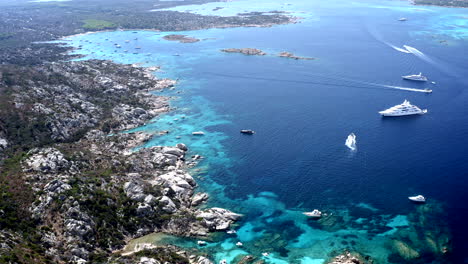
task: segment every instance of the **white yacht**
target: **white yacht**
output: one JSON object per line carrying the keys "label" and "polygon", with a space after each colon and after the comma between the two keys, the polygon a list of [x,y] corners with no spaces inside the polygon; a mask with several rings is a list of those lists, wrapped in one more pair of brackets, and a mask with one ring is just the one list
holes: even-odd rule
{"label": "white yacht", "polygon": [[243,243],[242,242],[238,242],[237,241],[236,246],[241,247],[243,246]]}
{"label": "white yacht", "polygon": [[204,241],[199,240],[198,242],[197,240],[197,244],[201,246],[206,245],[206,242]]}
{"label": "white yacht", "polygon": [[201,131],[196,131],[191,133],[193,134],[191,135],[204,135],[205,133]]}
{"label": "white yacht", "polygon": [[311,212],[304,212],[303,214],[310,217],[316,218],[320,218],[322,216],[322,212],[316,209],[315,209]]}
{"label": "white yacht", "polygon": [[420,73],[418,74],[402,76],[402,78],[406,80],[419,81],[424,82],[428,81],[427,77],[423,76],[422,73]]}
{"label": "white yacht", "polygon": [[265,252],[261,254],[265,257],[268,257],[269,255],[269,253],[267,252]]}
{"label": "white yacht", "polygon": [[427,200],[426,199],[425,197],[421,195],[416,195],[418,196],[414,196],[408,197],[408,199],[414,202],[423,203]]}
{"label": "white yacht", "polygon": [[355,149],[356,151],[356,135],[353,133],[351,133],[347,138],[345,144],[348,148],[354,151]]}
{"label": "white yacht", "polygon": [[401,18],[399,18],[398,21],[407,21],[407,18],[403,17]]}
{"label": "white yacht", "polygon": [[385,110],[378,112],[383,116],[402,116],[419,114],[423,114],[427,113],[427,109],[422,110],[418,107],[413,105],[407,100],[405,100],[402,104],[394,106]]}
{"label": "white yacht", "polygon": [[229,230],[225,232],[228,234],[236,234],[237,233],[236,230]]}

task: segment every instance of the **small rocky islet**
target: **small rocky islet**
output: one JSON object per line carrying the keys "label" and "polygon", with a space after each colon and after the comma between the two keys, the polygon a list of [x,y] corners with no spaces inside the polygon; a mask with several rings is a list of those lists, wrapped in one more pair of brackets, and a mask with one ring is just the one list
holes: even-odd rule
{"label": "small rocky islet", "polygon": [[[228,49],[223,49],[219,50],[222,52],[229,53],[240,53],[246,55],[254,55],[263,56],[268,55],[267,53],[262,50],[254,48],[226,48]],[[279,57],[288,58],[289,58],[297,60],[313,60],[316,58],[296,56],[292,53],[284,51],[276,55]]]}
{"label": "small rocky islet", "polygon": [[167,35],[162,38],[169,41],[177,41],[181,43],[193,43],[198,42],[201,40],[196,38],[195,38],[187,36],[188,35],[172,34],[171,35]]}

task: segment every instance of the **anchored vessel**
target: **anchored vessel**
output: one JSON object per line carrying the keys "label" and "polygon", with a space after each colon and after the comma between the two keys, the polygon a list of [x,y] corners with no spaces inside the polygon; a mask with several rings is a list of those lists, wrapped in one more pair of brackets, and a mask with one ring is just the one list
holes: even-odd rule
{"label": "anchored vessel", "polygon": [[427,77],[423,76],[422,77],[422,73],[418,73],[420,74],[402,76],[402,78],[406,80],[419,81],[424,82],[428,81]]}
{"label": "anchored vessel", "polygon": [[191,133],[193,134],[191,135],[204,135],[205,133],[201,131],[196,131]]}
{"label": "anchored vessel", "polygon": [[255,133],[255,131],[246,129],[247,130],[241,130],[240,132],[244,134],[250,134],[250,135]]}
{"label": "anchored vessel", "polygon": [[398,21],[407,21],[407,18],[403,17],[401,18],[399,18]]}
{"label": "anchored vessel", "polygon": [[347,138],[345,144],[348,148],[352,150],[356,150],[356,135],[353,133],[351,133]]}
{"label": "anchored vessel", "polygon": [[419,114],[423,114],[427,113],[427,109],[423,110],[416,106],[411,104],[408,100],[405,100],[402,104],[394,106],[385,110],[378,112],[383,116],[402,116]]}
{"label": "anchored vessel", "polygon": [[316,209],[315,209],[311,212],[304,212],[303,214],[310,217],[319,218],[322,216],[322,212]]}
{"label": "anchored vessel", "polygon": [[427,200],[426,199],[425,197],[421,195],[419,195],[415,196],[407,197],[410,198],[408,199],[414,202],[423,203]]}

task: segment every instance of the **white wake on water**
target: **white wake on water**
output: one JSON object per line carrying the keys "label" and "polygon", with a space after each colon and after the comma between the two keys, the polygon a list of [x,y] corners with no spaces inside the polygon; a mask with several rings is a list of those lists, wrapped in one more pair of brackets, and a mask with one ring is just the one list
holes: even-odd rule
{"label": "white wake on water", "polygon": [[383,87],[387,87],[387,88],[400,90],[416,92],[428,93],[432,93],[432,90],[428,89],[419,89],[404,87],[395,86],[387,85],[382,85]]}
{"label": "white wake on water", "polygon": [[394,49],[403,53],[405,53],[410,54],[411,52],[409,50],[397,47],[389,43],[385,43]]}
{"label": "white wake on water", "polygon": [[353,151],[355,151],[357,149],[356,142],[356,137],[354,133],[351,133],[347,138],[345,144],[347,147]]}

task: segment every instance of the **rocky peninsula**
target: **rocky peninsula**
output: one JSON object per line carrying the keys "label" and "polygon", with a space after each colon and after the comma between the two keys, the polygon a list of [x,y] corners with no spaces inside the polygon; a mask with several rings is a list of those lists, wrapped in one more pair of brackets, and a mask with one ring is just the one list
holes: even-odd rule
{"label": "rocky peninsula", "polygon": [[186,35],[174,34],[170,34],[172,35],[167,35],[163,37],[163,39],[171,41],[177,41],[181,43],[193,43],[198,42],[201,40],[196,38],[190,37],[189,37]]}
{"label": "rocky peninsula", "polygon": [[[169,110],[167,98],[147,93],[174,86],[176,81],[155,78],[150,69],[127,65],[118,65],[108,61],[91,60],[80,62],[62,62],[32,67],[1,67],[0,81],[1,85],[0,153],[3,159],[0,186],[3,191],[0,203],[1,226],[0,239],[3,243],[0,252],[2,260],[22,259],[26,263],[107,263],[110,258],[118,257],[113,252],[122,248],[128,240],[154,232],[160,232],[182,236],[207,236],[210,232],[225,230],[242,216],[221,208],[198,209],[208,198],[208,194],[195,192],[196,182],[186,170],[189,162],[192,167],[196,160],[186,157],[187,147],[181,143],[174,146],[161,146],[134,150],[153,136],[142,133],[118,133],[143,124],[161,113]],[[144,249],[158,261],[177,258],[186,259],[167,248]],[[207,258],[192,256],[190,263],[209,263]]]}

